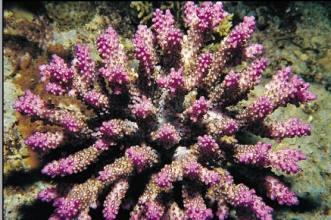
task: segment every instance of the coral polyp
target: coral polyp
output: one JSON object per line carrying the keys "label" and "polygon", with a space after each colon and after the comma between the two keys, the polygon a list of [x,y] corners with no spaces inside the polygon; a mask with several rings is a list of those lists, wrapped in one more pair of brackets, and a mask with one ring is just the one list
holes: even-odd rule
{"label": "coral polyp", "polygon": [[[69,96],[75,98],[94,111],[94,117],[83,115],[78,111],[52,104],[52,100],[45,101],[39,95],[28,90],[14,103],[14,108],[22,114],[58,127],[56,131],[37,131],[25,140],[25,144],[44,155],[57,151],[63,152],[59,159],[47,162],[41,171],[45,175],[55,179],[60,183],[55,187],[47,188],[39,193],[38,198],[54,205],[54,212],[49,219],[92,219],[90,209],[103,208],[102,215],[107,220],[116,219],[121,211],[130,209],[130,218],[154,220],[161,219],[226,219],[231,216],[242,217],[252,216],[262,220],[272,219],[271,200],[283,205],[295,205],[299,203],[299,199],[277,174],[296,174],[301,171],[299,161],[307,159],[302,151],[288,147],[276,148],[267,140],[299,137],[311,134],[311,127],[297,118],[274,122],[269,117],[277,108],[309,102],[317,97],[309,91],[309,85],[287,67],[279,69],[265,87],[263,96],[251,98],[250,93],[261,81],[263,71],[269,66],[262,44],[249,42],[255,28],[255,17],[247,16],[224,37],[217,35],[217,29],[231,15],[224,10],[221,2],[204,2],[199,5],[187,1],[183,7],[185,30],[181,30],[170,11],[157,9],[153,14],[152,26],[139,25],[132,39],[134,50],[126,48],[116,30],[110,26],[97,37],[95,49],[80,43],[74,49],[73,59],[69,60],[53,54],[49,64],[40,65],[40,78],[47,92],[56,96]],[[251,134],[265,139],[250,144],[240,137],[244,134]],[[61,183],[65,176],[76,176],[80,183],[67,184],[68,180]],[[144,189],[137,189],[139,195],[132,193],[136,181],[145,182]],[[79,147],[75,147],[75,142],[84,143]],[[94,50],[100,57],[92,56]],[[212,50],[210,44],[217,45]],[[103,205],[99,202],[104,197]]]}

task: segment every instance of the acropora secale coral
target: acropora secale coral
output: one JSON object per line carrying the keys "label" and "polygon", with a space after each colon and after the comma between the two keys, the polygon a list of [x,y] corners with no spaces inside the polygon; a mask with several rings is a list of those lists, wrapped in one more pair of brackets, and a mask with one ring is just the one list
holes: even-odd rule
{"label": "acropora secale coral", "polygon": [[[101,60],[92,59],[91,50],[87,45],[77,44],[71,64],[57,55],[52,56],[49,64],[41,65],[39,69],[46,91],[53,95],[75,97],[94,110],[95,118],[82,117],[73,110],[69,110],[45,101],[28,89],[16,102],[13,108],[25,115],[63,128],[55,132],[37,132],[25,139],[25,144],[44,155],[52,151],[62,151],[61,158],[47,163],[40,172],[59,181],[57,187],[47,188],[39,193],[38,198],[54,205],[54,212],[49,219],[92,219],[90,209],[102,208],[103,217],[108,220],[116,219],[121,210],[130,210],[130,218],[154,220],[161,219],[226,219],[233,214],[239,218],[252,216],[262,220],[272,219],[273,208],[268,205],[272,199],[282,205],[296,205],[299,201],[293,191],[274,173],[295,174],[301,171],[298,162],[307,159],[301,150],[284,147],[276,150],[269,142],[244,143],[239,136],[244,133],[251,133],[258,136],[278,140],[309,135],[312,127],[295,117],[284,121],[272,121],[267,117],[276,109],[290,104],[297,105],[313,100],[317,97],[309,91],[309,85],[291,71],[291,67],[280,68],[265,86],[264,94],[251,100],[250,104],[238,105],[240,101],[247,100],[250,92],[260,82],[263,71],[269,66],[262,45],[249,42],[255,28],[255,18],[251,16],[244,17],[242,22],[235,25],[221,41],[216,52],[203,50],[210,43],[211,36],[219,25],[229,14],[224,10],[221,2],[204,2],[199,5],[187,1],[183,9],[186,31],[181,30],[170,11],[157,9],[153,13],[152,26],[139,25],[133,39],[134,49],[131,53],[124,48],[116,31],[110,25],[97,39],[96,46]],[[60,183],[68,175],[78,176],[79,183]],[[253,184],[245,176],[255,172],[257,176]],[[137,180],[146,183],[142,189],[136,188]],[[249,168],[250,172],[237,172],[241,167]],[[131,63],[139,61],[139,67],[135,69]],[[105,201],[100,204],[101,196]]]}

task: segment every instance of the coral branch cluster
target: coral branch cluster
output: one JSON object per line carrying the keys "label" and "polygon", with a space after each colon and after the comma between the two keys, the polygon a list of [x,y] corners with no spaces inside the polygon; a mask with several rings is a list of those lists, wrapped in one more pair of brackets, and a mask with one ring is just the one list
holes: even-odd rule
{"label": "coral branch cluster", "polygon": [[[56,55],[52,55],[50,63],[39,66],[40,76],[47,92],[57,96],[72,96],[94,111],[94,117],[83,116],[75,110],[69,110],[63,106],[54,106],[51,99],[47,102],[31,90],[27,90],[14,104],[15,111],[58,127],[56,131],[36,131],[24,141],[26,145],[45,154],[55,150],[64,152],[62,158],[51,161],[45,157],[42,173],[52,178],[71,176],[88,179],[70,185],[67,181],[39,192],[38,199],[54,204],[54,212],[50,219],[93,219],[95,214],[90,209],[102,209],[103,217],[108,220],[121,218],[130,212],[130,219],[183,219],[199,220],[204,219],[254,216],[262,220],[272,220],[272,209],[269,204],[272,199],[282,205],[296,205],[299,201],[294,193],[275,173],[296,174],[301,171],[299,162],[306,159],[303,152],[295,148],[273,146],[267,141],[248,144],[238,136],[244,133],[251,133],[257,136],[279,140],[310,135],[311,127],[296,117],[282,121],[272,121],[269,117],[276,108],[292,104],[296,105],[314,100],[316,96],[309,91],[309,85],[291,71],[290,67],[280,68],[266,86],[262,95],[242,105],[237,105],[241,100],[248,99],[249,94],[260,81],[268,64],[262,45],[249,42],[256,26],[254,17],[248,15],[219,42],[216,50],[208,50],[210,42],[217,28],[228,15],[221,2],[204,2],[199,5],[186,1],[184,8],[184,21],[187,31],[182,31],[170,11],[157,9],[153,14],[152,27],[139,25],[132,41],[135,49],[125,48],[114,28],[109,27],[97,38],[96,49],[83,44],[76,45],[71,63]],[[239,172],[244,167],[258,173],[258,177],[252,184],[249,172]],[[99,60],[93,60],[91,54],[93,50],[99,52]],[[140,63],[138,67],[132,67],[133,58]],[[102,205],[97,201],[108,192]],[[137,190],[135,184],[148,183]],[[260,187],[255,192],[256,181]]]}

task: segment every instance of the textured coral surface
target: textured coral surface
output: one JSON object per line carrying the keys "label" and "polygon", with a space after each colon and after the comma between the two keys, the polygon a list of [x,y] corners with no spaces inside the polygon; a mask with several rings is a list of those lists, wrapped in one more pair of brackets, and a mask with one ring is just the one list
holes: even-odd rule
{"label": "textured coral surface", "polygon": [[[96,61],[91,54],[91,48],[83,44],[75,45],[73,59],[52,54],[48,64],[39,65],[40,80],[45,84],[44,90],[55,96],[75,98],[94,111],[93,116],[83,114],[80,110],[57,106],[50,100],[44,100],[39,95],[28,90],[12,106],[22,114],[47,124],[55,125],[57,129],[37,131],[26,138],[25,143],[44,157],[45,164],[41,171],[58,185],[40,191],[38,198],[42,201],[50,203],[55,207],[51,219],[89,219],[97,215],[91,210],[101,207],[104,219],[114,219],[128,212],[131,219],[225,219],[231,216],[242,217],[254,216],[259,219],[272,219],[272,204],[295,206],[300,202],[288,185],[282,181],[280,174],[291,175],[301,172],[299,161],[307,158],[298,148],[273,146],[269,139],[279,140],[309,135],[311,131],[310,125],[297,118],[275,121],[268,117],[278,108],[290,105],[297,106],[315,99],[315,95],[309,91],[309,85],[292,72],[291,67],[280,68],[266,85],[262,95],[241,103],[260,82],[262,74],[268,65],[262,45],[249,41],[255,28],[255,18],[251,16],[244,17],[242,22],[235,25],[225,37],[215,37],[215,30],[229,14],[223,8],[222,3],[204,3],[197,5],[188,1],[183,8],[184,30],[180,29],[169,10],[157,10],[153,13],[152,26],[139,25],[133,38],[134,51],[130,53],[123,45],[115,29],[110,26],[97,37],[96,48],[100,56]],[[240,137],[252,134],[265,138],[263,142],[248,143]],[[208,51],[208,44],[219,42],[218,50]],[[134,186],[138,181],[139,190]],[[138,61],[139,67],[133,66]]]}

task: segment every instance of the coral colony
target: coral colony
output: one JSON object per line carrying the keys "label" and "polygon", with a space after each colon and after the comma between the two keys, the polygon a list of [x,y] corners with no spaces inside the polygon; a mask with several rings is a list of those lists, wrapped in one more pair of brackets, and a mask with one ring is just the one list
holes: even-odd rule
{"label": "coral colony", "polygon": [[[301,171],[298,162],[305,159],[305,155],[299,150],[286,147],[277,150],[270,143],[262,142],[247,144],[238,136],[247,133],[278,140],[309,135],[311,127],[297,118],[276,122],[267,117],[276,109],[291,104],[297,105],[316,99],[315,95],[308,91],[309,85],[291,71],[290,67],[281,68],[266,85],[263,95],[243,104],[238,102],[248,99],[248,94],[260,81],[269,61],[263,55],[263,46],[259,44],[250,44],[249,40],[255,28],[255,19],[251,16],[244,17],[242,22],[234,26],[227,36],[221,39],[216,49],[212,50],[207,47],[213,40],[213,32],[229,14],[223,10],[222,3],[205,2],[198,5],[187,1],[183,7],[185,31],[179,29],[170,11],[157,9],[153,14],[152,26],[139,25],[133,39],[134,51],[130,53],[125,48],[115,30],[109,26],[97,39],[96,46],[100,57],[98,61],[92,59],[91,50],[81,43],[76,46],[71,64],[67,64],[63,58],[53,55],[49,64],[41,65],[39,71],[47,92],[54,95],[75,97],[94,109],[96,117],[82,117],[74,111],[52,105],[29,90],[14,103],[14,108],[20,113],[60,127],[56,132],[37,132],[26,138],[25,143],[35,151],[47,152],[62,149],[62,158],[51,161],[42,168],[42,173],[60,181],[64,176],[87,172],[89,167],[101,163],[100,169],[90,174],[87,180],[64,187],[59,183],[57,187],[47,188],[39,193],[38,199],[54,204],[54,212],[49,219],[92,219],[90,210],[101,206],[104,218],[108,220],[115,219],[121,210],[131,210],[130,219],[226,219],[231,216],[242,218],[253,216],[258,219],[267,220],[272,219],[272,201],[289,206],[298,204],[298,198],[274,172],[286,174],[296,174]],[[131,188],[139,178],[144,178],[145,183],[139,196],[132,196]],[[75,153],[65,153],[67,148],[77,139],[91,145],[85,147],[80,146]],[[100,199],[102,193],[105,198],[102,205]],[[100,158],[110,158],[109,162]]]}

